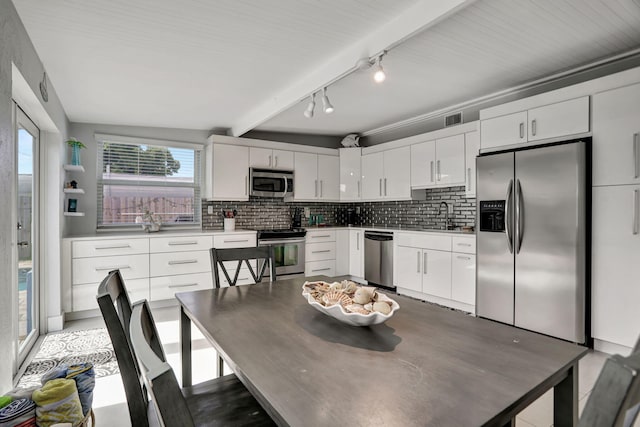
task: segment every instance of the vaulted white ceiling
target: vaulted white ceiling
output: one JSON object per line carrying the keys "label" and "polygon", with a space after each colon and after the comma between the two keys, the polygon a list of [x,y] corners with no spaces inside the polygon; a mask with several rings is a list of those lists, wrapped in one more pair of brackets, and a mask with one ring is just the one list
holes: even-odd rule
{"label": "vaulted white ceiling", "polygon": [[[196,129],[228,128],[236,136],[251,129],[341,135],[352,132],[362,132],[425,113],[640,47],[640,6],[633,0],[286,0],[219,0],[215,1],[173,0],[13,0],[20,16],[71,121]],[[337,111],[326,116],[318,106],[313,119],[303,117],[307,94],[351,71],[359,58],[375,54],[404,40],[387,54],[383,63],[389,77],[381,86],[373,83],[368,72],[357,71],[329,85],[328,94]]]}

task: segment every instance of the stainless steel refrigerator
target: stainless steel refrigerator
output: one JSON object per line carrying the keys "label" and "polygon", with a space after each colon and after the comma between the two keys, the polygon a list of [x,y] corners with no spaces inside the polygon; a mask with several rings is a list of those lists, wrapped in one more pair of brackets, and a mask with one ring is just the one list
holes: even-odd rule
{"label": "stainless steel refrigerator", "polygon": [[586,343],[587,239],[587,183],[589,171],[588,160],[591,142],[586,140],[478,156],[477,164],[477,315],[577,343]]}

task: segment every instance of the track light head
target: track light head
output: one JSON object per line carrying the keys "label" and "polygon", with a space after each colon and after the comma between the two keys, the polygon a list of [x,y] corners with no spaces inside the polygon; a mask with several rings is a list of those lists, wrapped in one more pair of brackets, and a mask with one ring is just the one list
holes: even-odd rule
{"label": "track light head", "polygon": [[315,93],[313,93],[310,97],[310,101],[306,109],[303,114],[307,118],[312,118],[314,114],[315,104]]}
{"label": "track light head", "polygon": [[386,79],[386,75],[383,68],[381,64],[382,59],[382,55],[381,55],[377,58],[376,65],[374,71],[373,78],[376,83],[381,83]]}
{"label": "track light head", "polygon": [[323,90],[322,100],[323,104],[323,109],[326,114],[331,114],[334,110],[334,108],[330,102],[326,94],[326,86]]}

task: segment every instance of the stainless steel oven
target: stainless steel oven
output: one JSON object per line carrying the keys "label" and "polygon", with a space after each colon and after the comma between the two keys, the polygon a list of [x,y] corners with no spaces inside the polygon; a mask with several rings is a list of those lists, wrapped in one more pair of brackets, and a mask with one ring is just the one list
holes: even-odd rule
{"label": "stainless steel oven", "polygon": [[305,268],[305,240],[306,230],[302,229],[289,229],[285,230],[258,230],[258,246],[272,246],[274,250],[274,260],[276,267],[276,276],[299,274],[304,274]]}

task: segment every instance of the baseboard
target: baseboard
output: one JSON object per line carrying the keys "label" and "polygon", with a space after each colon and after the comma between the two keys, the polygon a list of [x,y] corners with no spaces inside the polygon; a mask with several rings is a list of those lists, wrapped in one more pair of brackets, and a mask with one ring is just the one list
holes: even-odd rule
{"label": "baseboard", "polygon": [[54,332],[63,330],[65,317],[63,312],[61,315],[48,317],[47,320],[47,332]]}
{"label": "baseboard", "polygon": [[617,344],[597,339],[594,339],[594,349],[598,351],[604,352],[610,354],[619,354],[623,356],[627,356],[631,354],[632,348]]}

